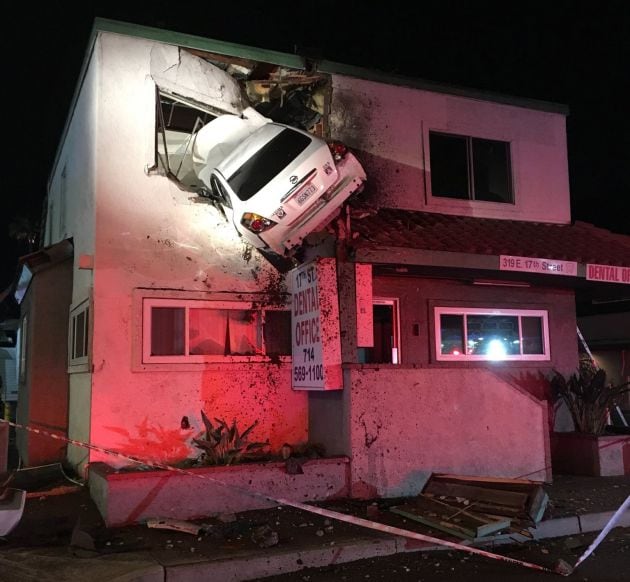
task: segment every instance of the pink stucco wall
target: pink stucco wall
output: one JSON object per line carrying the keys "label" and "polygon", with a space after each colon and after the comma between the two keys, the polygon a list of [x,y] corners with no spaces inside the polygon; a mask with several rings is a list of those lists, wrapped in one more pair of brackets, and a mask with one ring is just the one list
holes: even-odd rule
{"label": "pink stucco wall", "polygon": [[347,369],[350,408],[349,413],[350,445],[352,450],[351,489],[354,496],[383,496],[410,495],[418,492],[428,472],[442,472],[475,475],[545,479],[551,478],[546,403],[537,400],[521,389],[500,379],[489,370],[479,369],[453,370],[449,369],[363,368]]}
{"label": "pink stucco wall", "polygon": [[[333,82],[331,124],[331,135],[358,150],[369,176],[365,199],[380,206],[471,216],[557,223],[570,223],[570,207],[565,118],[563,114],[540,111],[505,104],[334,75]],[[430,193],[430,157],[428,136],[433,131],[509,142],[512,161],[512,177],[515,194],[514,204],[480,202],[432,197]]]}
{"label": "pink stucco wall", "polygon": [[[95,97],[98,103],[98,130],[96,140],[94,273],[93,300],[92,384],[90,410],[76,413],[91,415],[90,440],[94,443],[148,459],[170,461],[198,454],[190,440],[201,430],[200,409],[212,417],[236,419],[241,430],[256,420],[260,422],[251,435],[252,440],[269,441],[274,450],[285,442],[298,443],[307,439],[307,395],[291,391],[290,363],[261,359],[250,366],[235,362],[155,365],[140,365],[137,355],[143,341],[141,304],[133,297],[158,290],[163,298],[190,296],[199,299],[265,302],[271,293],[277,301],[286,290],[283,277],[259,255],[242,244],[235,230],[216,209],[161,175],[144,172],[150,160],[147,147],[155,138],[155,86],[151,79],[151,64],[157,44],[109,34],[100,36],[94,58],[98,60],[98,79]],[[90,460],[113,461],[109,457],[91,452]],[[188,417],[191,429],[180,428],[183,415]]]}
{"label": "pink stucco wall", "polygon": [[[539,398],[549,397],[547,377],[554,369],[568,375],[577,369],[576,323],[574,295],[573,290],[535,287],[507,287],[477,286],[465,281],[423,278],[376,276],[373,282],[373,297],[392,297],[400,300],[401,363],[406,364],[458,369],[471,368],[490,368],[496,373],[517,384]],[[438,306],[489,307],[494,308],[548,310],[550,361],[470,362],[436,362],[435,355],[433,308]],[[414,336],[414,325],[420,332]]]}

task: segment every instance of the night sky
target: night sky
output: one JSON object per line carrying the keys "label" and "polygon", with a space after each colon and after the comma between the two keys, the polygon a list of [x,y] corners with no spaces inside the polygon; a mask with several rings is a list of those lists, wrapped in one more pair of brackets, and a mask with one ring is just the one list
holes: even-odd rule
{"label": "night sky", "polygon": [[15,274],[17,256],[26,252],[26,246],[8,237],[8,225],[21,215],[39,223],[47,179],[72,97],[94,17],[100,16],[286,52],[317,54],[332,60],[412,77],[512,95],[562,103],[569,105],[568,132],[569,162],[573,218],[630,235],[630,93],[630,4],[624,0],[595,2],[559,0],[516,2],[448,1],[420,2],[413,8],[402,8],[402,2],[315,2],[179,2],[157,0],[149,3],[129,1],[124,8],[114,2],[48,3],[39,8],[23,2],[15,17],[3,16],[4,68],[9,70],[4,92],[5,159],[0,217],[0,238],[3,254],[0,276],[0,292],[8,285]]}

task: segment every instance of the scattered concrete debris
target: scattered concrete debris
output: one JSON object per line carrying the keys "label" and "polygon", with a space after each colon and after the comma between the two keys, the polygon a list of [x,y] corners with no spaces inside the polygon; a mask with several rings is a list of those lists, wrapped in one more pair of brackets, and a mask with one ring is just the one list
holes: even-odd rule
{"label": "scattered concrete debris", "polygon": [[307,459],[303,458],[288,457],[285,462],[286,470],[287,474],[293,475],[302,474],[304,473],[302,466]]}
{"label": "scattered concrete debris", "polygon": [[78,557],[88,557],[97,553],[96,545],[93,536],[82,528],[81,517],[79,514],[72,532],[70,543],[70,547],[75,555]]}
{"label": "scattered concrete debris", "polygon": [[380,510],[379,509],[378,504],[374,502],[374,503],[369,504],[366,508],[366,514],[368,518],[374,518],[378,516]]}
{"label": "scattered concrete debris", "polygon": [[574,568],[563,559],[558,559],[553,568],[554,572],[563,576],[567,576],[573,573]]}
{"label": "scattered concrete debris", "polygon": [[147,520],[147,526],[150,528],[171,530],[186,533],[197,536],[203,529],[201,525],[196,524],[186,521],[167,518],[151,518]]}
{"label": "scattered concrete debris", "polygon": [[216,518],[217,520],[223,523],[232,523],[236,521],[237,519],[236,515],[233,513],[221,513],[223,514],[219,514]]}
{"label": "scattered concrete debris", "polygon": [[257,527],[252,531],[251,538],[252,541],[261,548],[267,548],[275,546],[279,543],[279,537],[277,532],[268,525],[264,525]]}

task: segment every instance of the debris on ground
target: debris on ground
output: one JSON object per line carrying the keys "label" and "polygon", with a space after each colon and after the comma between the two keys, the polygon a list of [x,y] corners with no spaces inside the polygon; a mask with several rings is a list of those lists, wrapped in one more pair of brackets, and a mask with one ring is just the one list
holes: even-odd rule
{"label": "debris on ground", "polygon": [[509,518],[500,519],[470,512],[453,506],[439,500],[424,495],[420,495],[409,503],[399,506],[392,507],[391,511],[415,521],[462,539],[476,540],[482,537],[508,529],[511,523]]}
{"label": "debris on ground", "polygon": [[233,513],[222,513],[217,516],[218,521],[222,523],[232,523],[236,521],[237,519],[236,515]]}
{"label": "debris on ground", "polygon": [[574,568],[568,563],[562,559],[558,559],[554,565],[553,570],[554,572],[563,576],[567,576],[573,573]]}
{"label": "debris on ground", "polygon": [[263,525],[256,528],[252,531],[251,538],[252,541],[261,548],[267,548],[275,546],[279,543],[279,537],[277,532],[268,525]]}
{"label": "debris on ground", "polygon": [[536,525],[543,517],[548,501],[548,497],[540,482],[518,479],[461,476],[459,475],[435,474],[429,480],[420,494],[415,498],[402,505],[392,507],[390,511],[432,528],[465,540],[477,540],[483,537],[504,532],[531,537],[529,528]]}
{"label": "debris on ground", "polygon": [[202,526],[188,521],[168,518],[150,518],[146,521],[149,528],[173,530],[197,536],[202,530]]}

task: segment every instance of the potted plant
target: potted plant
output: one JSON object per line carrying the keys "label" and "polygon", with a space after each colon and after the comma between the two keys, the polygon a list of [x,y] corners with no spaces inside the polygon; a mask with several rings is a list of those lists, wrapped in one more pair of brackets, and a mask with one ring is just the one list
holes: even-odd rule
{"label": "potted plant", "polygon": [[552,392],[556,400],[565,403],[573,421],[575,431],[566,433],[555,433],[552,440],[552,459],[554,472],[561,473],[602,476],[630,474],[630,463],[624,461],[624,448],[626,459],[630,450],[630,436],[605,434],[610,409],[622,395],[630,390],[630,382],[615,386],[606,381],[606,372],[602,369],[598,369],[591,365],[582,365],[578,372],[567,378],[556,372],[551,381]]}

